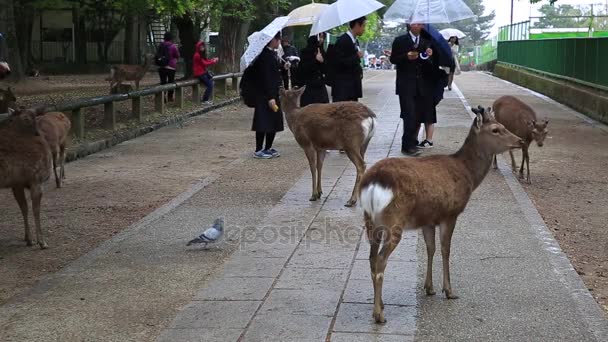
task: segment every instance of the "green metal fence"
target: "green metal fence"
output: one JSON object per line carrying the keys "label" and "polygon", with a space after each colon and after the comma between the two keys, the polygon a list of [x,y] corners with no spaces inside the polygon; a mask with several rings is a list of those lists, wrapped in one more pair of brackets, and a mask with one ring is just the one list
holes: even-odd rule
{"label": "green metal fence", "polygon": [[527,40],[523,41],[504,41],[498,42],[498,61],[523,67],[536,71],[545,73],[559,78],[563,78],[589,85],[608,89],[608,63],[602,60],[608,56],[608,38],[565,38],[561,39]]}

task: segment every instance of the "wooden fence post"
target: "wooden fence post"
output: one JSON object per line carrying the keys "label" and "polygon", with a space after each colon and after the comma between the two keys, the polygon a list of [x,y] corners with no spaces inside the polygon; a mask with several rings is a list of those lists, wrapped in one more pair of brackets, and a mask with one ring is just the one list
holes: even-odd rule
{"label": "wooden fence post", "polygon": [[143,115],[142,98],[140,97],[133,97],[132,100],[132,114],[133,118],[135,118],[140,122],[144,121],[143,120]]}
{"label": "wooden fence post", "polygon": [[155,111],[161,114],[164,114],[165,112],[164,91],[157,93],[153,96],[155,96]]}
{"label": "wooden fence post", "polygon": [[175,100],[177,104],[178,108],[180,108],[180,109],[184,107],[184,97],[183,88],[178,86],[175,90]]}
{"label": "wooden fence post", "polygon": [[232,91],[238,93],[238,91],[239,77],[235,75],[235,76],[232,77]]}
{"label": "wooden fence post", "polygon": [[116,128],[116,118],[115,111],[114,102],[109,102],[104,104],[104,126],[113,130],[117,129]]}
{"label": "wooden fence post", "polygon": [[72,111],[72,131],[75,136],[80,139],[84,138],[85,132],[85,116],[82,108],[77,108]]}
{"label": "wooden fence post", "polygon": [[192,102],[195,104],[199,104],[201,99],[200,90],[200,85],[201,84],[197,83],[193,85],[192,86]]}

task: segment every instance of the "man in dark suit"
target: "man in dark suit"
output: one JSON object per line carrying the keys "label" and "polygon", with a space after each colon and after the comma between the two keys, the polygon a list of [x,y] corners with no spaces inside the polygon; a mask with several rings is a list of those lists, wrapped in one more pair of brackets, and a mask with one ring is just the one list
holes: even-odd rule
{"label": "man in dark suit", "polygon": [[361,51],[357,37],[364,34],[367,20],[366,17],[362,17],[349,22],[350,30],[346,33],[341,35],[335,43],[333,60],[329,61],[329,67],[334,68],[333,73],[332,96],[333,102],[348,101],[358,101],[362,96],[362,77],[363,73],[361,65],[361,59],[363,56],[363,51]]}
{"label": "man in dark suit", "polygon": [[403,120],[402,153],[411,156],[416,156],[420,154],[417,144],[417,134],[420,124],[421,116],[433,114],[433,90],[432,83],[434,70],[432,59],[431,41],[419,35],[423,28],[423,24],[411,24],[407,33],[396,38],[393,43],[390,60],[397,68],[396,93],[399,97],[401,112],[401,116]]}

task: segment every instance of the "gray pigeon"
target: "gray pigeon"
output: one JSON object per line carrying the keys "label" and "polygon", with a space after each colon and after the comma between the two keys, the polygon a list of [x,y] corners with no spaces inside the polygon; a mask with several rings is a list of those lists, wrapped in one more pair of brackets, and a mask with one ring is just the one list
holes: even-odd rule
{"label": "gray pigeon", "polygon": [[224,232],[223,228],[224,228],[224,218],[217,218],[214,223],[213,226],[205,230],[202,234],[188,242],[187,245],[188,246],[195,244],[205,243],[205,247],[209,243],[213,243],[220,239]]}

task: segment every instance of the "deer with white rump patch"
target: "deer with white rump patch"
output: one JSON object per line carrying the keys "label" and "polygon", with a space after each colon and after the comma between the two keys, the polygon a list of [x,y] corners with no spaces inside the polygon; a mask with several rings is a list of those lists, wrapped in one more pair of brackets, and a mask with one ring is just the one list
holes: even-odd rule
{"label": "deer with white rump patch", "polygon": [[[547,128],[548,120],[537,121],[536,114],[532,108],[520,100],[512,96],[502,96],[493,103],[493,109],[495,113],[496,120],[502,124],[510,131],[524,140],[522,148],[522,161],[518,176],[523,179],[524,164],[526,164],[527,174],[526,182],[530,183],[529,155],[528,150],[532,141],[536,141],[538,147],[542,147],[548,132]],[[509,151],[511,159],[513,172],[517,172],[517,167],[513,153],[510,149]],[[494,160],[494,168],[497,168],[497,161],[495,155]]]}
{"label": "deer with white rump patch", "polygon": [[364,157],[369,143],[374,134],[377,119],[375,113],[365,105],[357,102],[342,102],[327,104],[312,104],[300,109],[300,98],[306,87],[286,91],[282,88],[280,92],[281,105],[286,117],[286,121],[296,140],[304,151],[308,160],[312,176],[312,195],[309,201],[315,201],[321,198],[322,192],[321,177],[323,163],[327,150],[343,150],[356,168],[357,176],[352,195],[345,206],[350,207],[356,203],[359,186],[362,176],[365,171],[365,164]]}
{"label": "deer with white rump patch", "polygon": [[373,317],[377,323],[384,323],[384,305],[382,299],[382,289],[385,269],[390,255],[400,242],[403,230],[422,228],[427,250],[427,271],[424,285],[427,295],[434,295],[432,276],[432,266],[435,249],[435,229],[439,224],[443,269],[443,291],[448,299],[458,298],[451,287],[449,269],[449,259],[452,234],[458,217],[464,210],[472,193],[484,179],[491,165],[493,156],[513,148],[521,147],[522,141],[494,119],[489,110],[479,107],[472,110],[477,114],[468,135],[461,149],[452,155],[437,155],[420,158],[388,158],[377,163],[366,172],[361,183],[360,201],[364,212],[364,218],[367,235],[370,245],[370,265],[374,291],[374,302]]}

